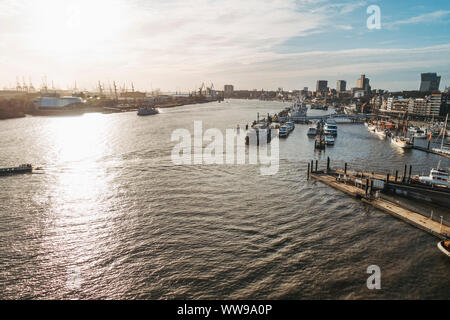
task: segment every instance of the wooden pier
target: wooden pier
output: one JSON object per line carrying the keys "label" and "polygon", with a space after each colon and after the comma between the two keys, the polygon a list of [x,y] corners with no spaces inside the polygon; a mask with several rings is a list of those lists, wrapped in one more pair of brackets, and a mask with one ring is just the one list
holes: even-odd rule
{"label": "wooden pier", "polygon": [[429,148],[422,147],[418,146],[413,146],[413,149],[422,151],[433,154],[441,156],[448,158],[450,158],[450,155],[448,154],[443,153],[434,151],[429,149]]}
{"label": "wooden pier", "polygon": [[[312,162],[308,166],[308,177],[321,182],[345,193],[375,207],[396,217],[441,239],[446,239],[450,238],[450,227],[442,223],[438,222],[426,217],[421,214],[405,208],[400,205],[382,197],[380,195],[384,187],[378,183],[383,175],[373,175],[370,173],[362,173],[359,175],[353,175],[347,174],[347,168],[343,170],[330,169],[330,161],[328,158],[327,169],[321,171],[317,170],[317,160],[315,170]],[[388,174],[387,181],[392,181]]]}

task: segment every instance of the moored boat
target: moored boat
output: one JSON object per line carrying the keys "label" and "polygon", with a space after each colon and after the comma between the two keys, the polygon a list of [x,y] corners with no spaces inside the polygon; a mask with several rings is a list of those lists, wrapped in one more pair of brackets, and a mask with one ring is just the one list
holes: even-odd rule
{"label": "moored boat", "polygon": [[450,188],[450,180],[448,172],[442,169],[436,169],[432,168],[428,176],[419,176],[419,182],[432,185],[435,186]]}
{"label": "moored boat", "polygon": [[140,107],[138,111],[138,116],[143,116],[154,115],[159,114],[159,110],[153,107]]}
{"label": "moored boat", "polygon": [[316,127],[310,127],[308,130],[307,135],[312,137],[315,136],[316,136],[317,132],[317,131]]}
{"label": "moored boat", "polygon": [[335,144],[335,140],[333,136],[329,135],[326,135],[325,138],[325,143],[328,145],[333,145]]}
{"label": "moored boat", "polygon": [[11,175],[17,174],[32,173],[33,168],[31,164],[23,164],[17,167],[12,167],[0,168],[0,176]]}
{"label": "moored boat", "polygon": [[286,125],[282,125],[279,130],[279,137],[281,138],[285,138],[289,135],[289,131]]}
{"label": "moored boat", "polygon": [[413,146],[413,145],[410,139],[400,136],[394,136],[393,138],[392,136],[391,143],[394,145],[401,148],[407,149],[411,149]]}
{"label": "moored boat", "polygon": [[437,246],[441,252],[445,254],[448,257],[450,257],[450,241],[447,241],[443,240],[438,243]]}

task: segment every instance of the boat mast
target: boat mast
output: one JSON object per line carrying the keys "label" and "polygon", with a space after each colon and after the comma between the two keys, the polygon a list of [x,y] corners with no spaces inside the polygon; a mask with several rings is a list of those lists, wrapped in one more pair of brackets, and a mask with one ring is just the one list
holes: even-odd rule
{"label": "boat mast", "polygon": [[446,129],[448,118],[448,113],[447,113],[444,127],[442,133],[441,149],[443,149],[443,146],[446,133]]}

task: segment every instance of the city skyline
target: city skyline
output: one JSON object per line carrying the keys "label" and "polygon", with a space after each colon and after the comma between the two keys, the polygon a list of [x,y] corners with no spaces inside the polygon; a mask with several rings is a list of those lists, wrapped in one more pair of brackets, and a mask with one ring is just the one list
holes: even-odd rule
{"label": "city skyline", "polygon": [[[15,84],[16,76],[27,81],[31,78],[34,86],[39,87],[44,76],[56,86],[65,87],[77,81],[78,88],[92,88],[98,81],[134,84],[138,90],[188,91],[196,88],[203,82],[213,83],[218,89],[229,83],[240,89],[274,89],[281,87],[290,90],[305,87],[314,88],[318,79],[326,79],[332,88],[340,80],[347,80],[347,89],[355,86],[356,78],[365,73],[371,80],[371,87],[391,90],[419,90],[421,73],[436,72],[441,76],[440,90],[445,90],[450,74],[450,45],[449,28],[450,6],[442,0],[427,4],[416,1],[390,3],[386,1],[335,2],[325,1],[269,1],[260,6],[258,2],[242,2],[175,1],[162,3],[137,1],[69,1],[41,0],[35,2],[0,0],[0,25],[4,31],[0,33],[0,61],[3,71],[0,77],[0,87],[6,87]],[[366,25],[368,5],[377,4],[381,10],[381,29],[369,30]]]}

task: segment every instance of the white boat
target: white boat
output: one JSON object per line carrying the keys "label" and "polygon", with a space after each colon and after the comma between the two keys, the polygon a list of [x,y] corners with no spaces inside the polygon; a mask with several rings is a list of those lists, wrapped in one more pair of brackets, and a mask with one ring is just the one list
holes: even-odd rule
{"label": "white boat", "polygon": [[431,169],[430,174],[427,176],[419,176],[419,181],[423,183],[432,185],[436,186],[440,186],[450,188],[450,181],[448,172],[442,169],[437,168],[439,169]]}
{"label": "white boat", "polygon": [[371,132],[375,132],[376,130],[376,126],[372,124],[369,124],[368,126],[368,130]]}
{"label": "white boat", "polygon": [[337,136],[338,128],[335,121],[333,120],[328,120],[324,127],[324,132],[326,135],[330,135]]}
{"label": "white boat", "polygon": [[392,136],[391,143],[394,145],[401,148],[408,149],[412,148],[413,144],[412,146],[411,139],[400,136],[394,136],[393,138]]}
{"label": "white boat", "polygon": [[334,137],[330,135],[326,135],[325,138],[325,143],[328,145],[334,145],[335,141]]}
{"label": "white boat", "polygon": [[412,133],[416,133],[417,132],[417,128],[413,126],[411,126],[408,128],[408,132]]}
{"label": "white boat", "polygon": [[417,130],[417,132],[412,136],[416,139],[426,139],[428,135],[425,132],[421,130]]}
{"label": "white boat", "polygon": [[316,136],[317,132],[317,131],[316,127],[310,127],[308,130],[307,135],[310,136]]}
{"label": "white boat", "polygon": [[384,129],[380,128],[376,128],[375,131],[375,135],[376,133],[379,137],[383,138],[386,138],[387,137],[386,132]]}
{"label": "white boat", "polygon": [[450,241],[447,241],[443,240],[438,243],[437,246],[441,252],[442,252],[448,257],[450,257]]}

